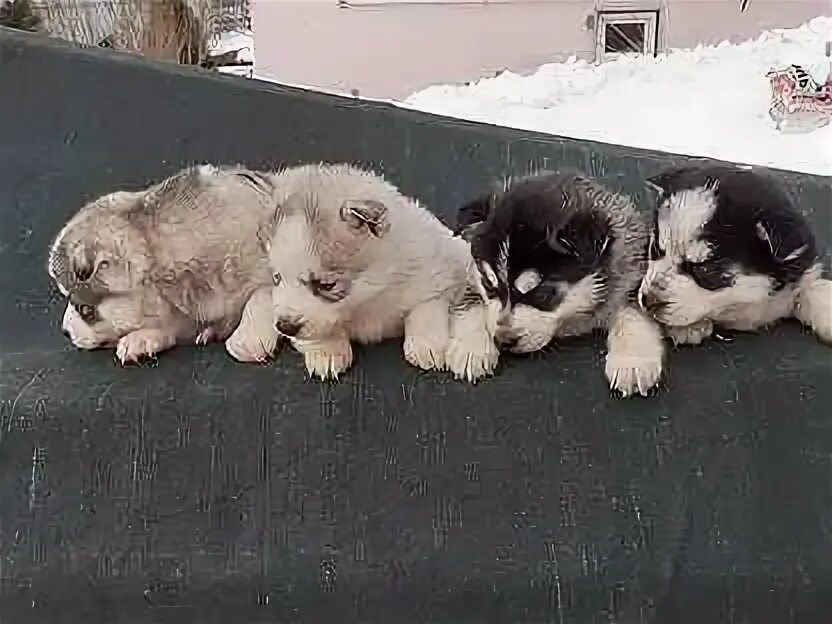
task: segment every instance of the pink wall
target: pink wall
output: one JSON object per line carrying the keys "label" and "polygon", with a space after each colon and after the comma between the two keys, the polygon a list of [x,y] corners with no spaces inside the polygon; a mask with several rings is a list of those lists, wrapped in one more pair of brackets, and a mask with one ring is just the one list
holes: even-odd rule
{"label": "pink wall", "polygon": [[[469,81],[505,68],[525,74],[543,63],[564,60],[573,53],[582,58],[593,58],[594,33],[585,29],[585,19],[594,9],[594,0],[504,0],[462,3],[451,0],[405,2],[394,0],[381,4],[338,9],[335,0],[253,0],[253,21],[257,75],[281,81],[346,92],[356,89],[367,97],[400,99],[433,83]],[[669,0],[660,17],[660,41],[675,47],[688,47],[700,42],[716,43],[725,39],[740,40],[755,36],[765,29],[797,26],[810,18],[832,13],[828,0],[753,0],[747,13],[739,14],[738,0]]]}

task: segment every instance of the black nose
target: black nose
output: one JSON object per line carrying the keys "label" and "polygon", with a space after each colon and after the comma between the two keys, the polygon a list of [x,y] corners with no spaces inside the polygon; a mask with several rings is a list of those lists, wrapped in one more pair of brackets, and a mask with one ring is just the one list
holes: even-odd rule
{"label": "black nose", "polygon": [[497,341],[498,347],[501,349],[509,350],[516,346],[520,339],[520,335],[512,335],[497,335]]}
{"label": "black nose", "polygon": [[68,339],[71,338],[70,334],[68,330],[64,328],[61,329],[63,330],[61,330],[64,337]]}
{"label": "black nose", "polygon": [[288,319],[280,319],[276,322],[275,326],[278,332],[283,335],[289,337],[294,337],[300,331],[302,324],[296,320]]}

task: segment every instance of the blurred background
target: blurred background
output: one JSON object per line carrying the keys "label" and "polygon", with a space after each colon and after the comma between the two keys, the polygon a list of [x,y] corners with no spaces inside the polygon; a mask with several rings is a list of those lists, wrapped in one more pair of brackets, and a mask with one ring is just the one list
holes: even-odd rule
{"label": "blurred background", "polygon": [[81,46],[97,46],[210,69],[245,78],[271,81],[357,97],[387,100],[434,113],[558,135],[832,176],[832,81],[830,77],[832,6],[827,0],[81,0],[0,0],[0,25],[61,38]]}

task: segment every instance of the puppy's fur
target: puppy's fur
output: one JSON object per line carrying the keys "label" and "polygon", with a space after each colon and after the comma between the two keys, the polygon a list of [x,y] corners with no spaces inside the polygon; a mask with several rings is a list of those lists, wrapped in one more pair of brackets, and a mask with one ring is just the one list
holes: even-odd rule
{"label": "puppy's fur", "polygon": [[244,321],[227,343],[228,350],[243,360],[261,359],[274,350],[278,336],[274,330],[252,335],[248,315],[241,314],[250,298],[256,305],[264,296],[270,301],[271,278],[266,245],[274,216],[271,182],[260,174],[237,167],[218,168],[206,165],[186,169],[141,192],[119,191],[105,195],[80,209],[57,235],[49,252],[48,272],[68,301],[63,320],[63,331],[78,349],[115,347],[122,364],[159,353],[183,341],[225,340],[244,317]]}
{"label": "puppy's fur", "polygon": [[531,352],[542,348],[554,338],[579,335],[598,329],[608,330],[606,372],[611,388],[626,396],[636,393],[647,394],[661,378],[664,352],[660,328],[639,309],[634,297],[644,271],[649,225],[628,197],[616,194],[589,178],[574,173],[545,173],[520,179],[506,191],[487,194],[461,207],[458,217],[459,229],[470,244],[492,302],[500,311],[497,341],[501,348],[516,352]]}
{"label": "puppy's fur", "polygon": [[404,353],[408,362],[423,369],[449,369],[459,378],[474,381],[492,372],[499,357],[484,303],[485,295],[467,243],[459,238],[416,201],[406,197],[379,175],[344,164],[311,164],[285,170],[274,178],[280,209],[269,256],[274,275],[273,304],[277,330],[290,338],[295,348],[303,354],[309,373],[322,378],[336,377],[352,365],[351,341],[370,343],[404,334]]}
{"label": "puppy's fur", "polygon": [[644,308],[666,327],[667,334],[677,343],[698,343],[712,334],[715,324],[732,330],[753,331],[787,317],[795,317],[812,328],[821,341],[832,342],[832,282],[825,278],[824,266],[812,229],[780,182],[773,175],[755,170],[724,166],[686,166],[669,169],[647,181],[659,193],[649,255],[649,266],[639,292],[639,298]]}

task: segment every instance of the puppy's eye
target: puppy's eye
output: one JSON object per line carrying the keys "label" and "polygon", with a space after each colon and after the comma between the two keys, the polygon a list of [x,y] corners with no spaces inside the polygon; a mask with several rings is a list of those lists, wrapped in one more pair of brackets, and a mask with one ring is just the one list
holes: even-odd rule
{"label": "puppy's eye", "polygon": [[327,279],[313,278],[308,281],[307,285],[314,295],[328,302],[337,302],[345,298],[349,291],[349,282],[336,279]]}
{"label": "puppy's eye", "polygon": [[313,280],[312,283],[314,289],[319,292],[331,292],[337,286],[337,282],[333,281],[321,280]]}
{"label": "puppy's eye", "polygon": [[81,304],[76,307],[76,310],[83,321],[89,323],[95,320],[96,314],[94,306],[87,304]]}
{"label": "puppy's eye", "polygon": [[714,291],[731,287],[734,283],[734,275],[730,271],[726,271],[720,262],[708,261],[698,263],[694,263],[689,261],[684,261],[680,266],[681,271],[688,274],[696,283],[700,287],[707,290]]}
{"label": "puppy's eye", "polygon": [[275,286],[278,286],[281,282],[282,279],[280,274],[275,272],[272,276],[273,282]]}
{"label": "puppy's eye", "polygon": [[76,279],[81,282],[86,282],[92,277],[93,273],[93,267],[83,267],[75,270],[74,275]]}

